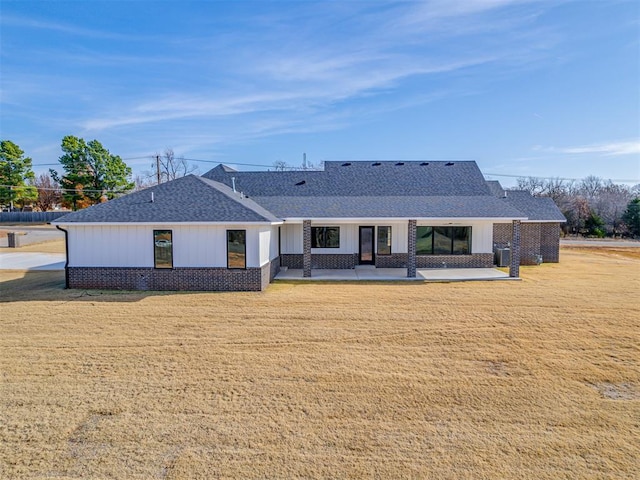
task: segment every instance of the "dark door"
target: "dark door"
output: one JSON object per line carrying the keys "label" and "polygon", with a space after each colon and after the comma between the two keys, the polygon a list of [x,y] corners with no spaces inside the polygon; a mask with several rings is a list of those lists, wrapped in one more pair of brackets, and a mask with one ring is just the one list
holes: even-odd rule
{"label": "dark door", "polygon": [[359,264],[367,264],[371,265],[375,263],[374,252],[374,227],[370,226],[359,226]]}

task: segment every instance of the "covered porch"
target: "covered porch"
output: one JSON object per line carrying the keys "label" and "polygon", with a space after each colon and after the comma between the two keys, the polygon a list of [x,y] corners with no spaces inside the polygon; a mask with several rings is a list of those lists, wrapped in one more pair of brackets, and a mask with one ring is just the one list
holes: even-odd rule
{"label": "covered porch", "polygon": [[515,280],[520,278],[512,277],[508,273],[495,268],[418,268],[414,277],[409,277],[407,268],[383,268],[367,265],[359,265],[352,269],[311,269],[311,276],[305,276],[303,269],[289,269],[284,266],[276,276],[275,280],[289,281],[294,280],[317,281],[412,281],[435,282],[480,281],[507,280]]}

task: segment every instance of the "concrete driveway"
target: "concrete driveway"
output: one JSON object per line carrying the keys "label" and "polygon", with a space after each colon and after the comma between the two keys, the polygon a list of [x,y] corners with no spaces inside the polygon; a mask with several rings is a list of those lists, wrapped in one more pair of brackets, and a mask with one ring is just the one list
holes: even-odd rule
{"label": "concrete driveway", "polygon": [[27,252],[23,253],[17,252],[6,253],[7,248],[0,252],[0,270],[64,270],[66,259],[66,254],[60,254],[36,253]]}
{"label": "concrete driveway", "polygon": [[19,244],[23,246],[35,243],[40,243],[55,240],[64,239],[64,232],[61,231],[50,225],[26,225],[22,224],[18,225],[4,224],[0,224],[0,248],[8,247],[8,239],[6,235],[7,232],[15,232],[19,233]]}

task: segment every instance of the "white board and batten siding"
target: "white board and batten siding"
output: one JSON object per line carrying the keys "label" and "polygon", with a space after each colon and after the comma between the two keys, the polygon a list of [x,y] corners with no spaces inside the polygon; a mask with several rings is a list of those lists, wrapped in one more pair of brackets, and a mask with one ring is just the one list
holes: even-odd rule
{"label": "white board and batten siding", "polygon": [[[398,221],[366,222],[355,224],[350,224],[314,221],[311,226],[335,226],[340,227],[340,248],[320,249],[313,248],[311,253],[359,253],[359,226],[391,226],[392,234],[392,244],[391,249],[392,253],[408,253],[408,221]],[[493,222],[479,220],[467,221],[456,219],[451,220],[429,221],[418,221],[417,226],[470,226],[472,230],[472,253],[493,253]],[[281,228],[281,254],[303,254],[303,226],[299,223],[285,223]]]}
{"label": "white board and batten siding", "polygon": [[64,225],[68,232],[69,252],[69,267],[154,267],[154,230],[172,230],[173,252],[173,267],[227,267],[227,230],[246,230],[246,264],[248,268],[262,266],[277,256],[277,228],[269,225],[91,225]]}

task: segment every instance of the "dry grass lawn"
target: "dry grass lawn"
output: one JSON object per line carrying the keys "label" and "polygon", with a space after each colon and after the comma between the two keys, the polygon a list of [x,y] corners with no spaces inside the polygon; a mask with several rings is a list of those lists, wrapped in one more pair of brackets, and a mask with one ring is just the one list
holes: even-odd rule
{"label": "dry grass lawn", "polygon": [[640,478],[640,257],[592,248],[562,250],[562,263],[522,268],[522,282],[426,283],[276,283],[262,293],[135,293],[63,290],[62,272],[0,272],[0,478],[160,478],[361,478],[516,479]]}

